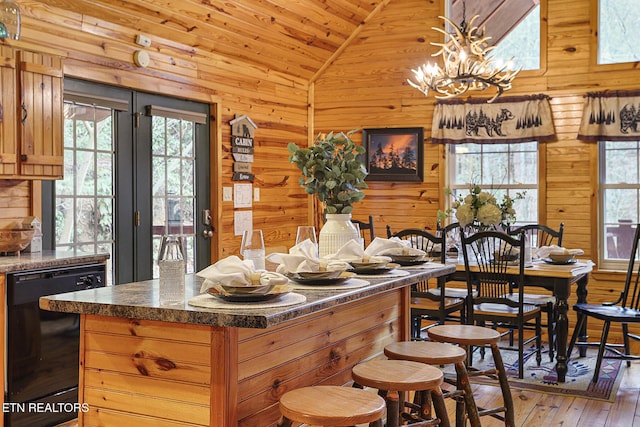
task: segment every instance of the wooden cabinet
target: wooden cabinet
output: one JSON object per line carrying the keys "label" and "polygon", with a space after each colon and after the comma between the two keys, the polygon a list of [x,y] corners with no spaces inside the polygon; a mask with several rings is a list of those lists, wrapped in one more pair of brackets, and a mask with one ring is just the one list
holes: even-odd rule
{"label": "wooden cabinet", "polygon": [[63,175],[64,158],[63,147],[63,58],[53,55],[23,51],[18,51],[6,46],[0,46],[1,57],[0,70],[0,178],[11,179],[61,179]]}

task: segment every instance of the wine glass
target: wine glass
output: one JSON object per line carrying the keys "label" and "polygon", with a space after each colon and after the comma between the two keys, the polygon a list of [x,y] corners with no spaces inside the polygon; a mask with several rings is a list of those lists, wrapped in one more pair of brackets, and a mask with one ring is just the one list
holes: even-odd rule
{"label": "wine glass", "polygon": [[364,238],[362,236],[359,224],[355,223],[353,223],[353,225],[355,229],[357,234],[356,235],[357,237],[353,240],[355,240],[359,243],[363,250],[365,246]]}
{"label": "wine glass", "polygon": [[314,226],[298,226],[297,230],[296,241],[296,245],[297,245],[308,239],[312,242],[315,247],[315,255],[318,256],[318,245],[315,228]]}
{"label": "wine glass", "polygon": [[265,248],[262,230],[258,229],[254,230],[245,230],[243,234],[240,250],[243,259],[249,259],[253,261],[256,270],[265,270]]}

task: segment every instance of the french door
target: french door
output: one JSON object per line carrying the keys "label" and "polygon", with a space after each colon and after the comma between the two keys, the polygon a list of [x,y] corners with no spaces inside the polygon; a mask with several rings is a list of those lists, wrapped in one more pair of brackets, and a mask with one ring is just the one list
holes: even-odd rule
{"label": "french door", "polygon": [[97,250],[111,253],[111,282],[115,284],[151,279],[158,276],[157,256],[162,236],[168,234],[181,235],[185,243],[188,273],[208,266],[210,258],[210,244],[206,233],[211,227],[205,224],[209,207],[209,105],[65,78],[65,178],[53,184],[43,184],[43,212],[45,233],[53,237],[50,246],[62,250]]}

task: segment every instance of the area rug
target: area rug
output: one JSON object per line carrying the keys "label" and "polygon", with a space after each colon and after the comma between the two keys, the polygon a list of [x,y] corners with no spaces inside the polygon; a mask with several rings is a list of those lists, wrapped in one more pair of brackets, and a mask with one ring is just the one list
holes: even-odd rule
{"label": "area rug", "polygon": [[[597,348],[588,348],[586,357],[579,357],[577,347],[568,363],[568,370],[565,383],[558,383],[555,368],[556,361],[550,362],[547,351],[543,351],[541,366],[537,366],[534,351],[526,351],[525,360],[524,379],[518,379],[518,362],[517,351],[501,350],[510,385],[513,389],[530,390],[554,394],[569,395],[584,398],[614,402],[622,378],[626,361],[607,359],[603,360],[598,380],[595,384],[591,382],[597,357]],[[474,368],[483,369],[493,367],[493,359],[488,348],[484,359],[481,359],[480,352],[476,348],[472,364]],[[482,377],[474,377],[471,382],[482,384],[498,385],[495,381]]]}

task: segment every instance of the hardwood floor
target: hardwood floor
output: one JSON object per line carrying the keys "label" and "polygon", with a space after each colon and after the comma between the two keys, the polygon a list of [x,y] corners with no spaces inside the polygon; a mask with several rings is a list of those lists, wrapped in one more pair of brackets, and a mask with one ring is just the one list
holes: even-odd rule
{"label": "hardwood floor", "polygon": [[[627,427],[640,426],[640,362],[632,362],[631,368],[626,368],[623,377],[616,399],[613,403],[587,399],[517,390],[512,390],[516,408],[516,425],[520,427]],[[488,386],[475,386],[474,395],[478,405],[486,407],[499,406],[501,397],[498,387]],[[482,427],[502,427],[504,423],[489,417],[482,417]],[[447,403],[453,426],[455,418],[455,409],[452,401]],[[77,427],[77,422],[72,421],[56,427]]]}
{"label": "hardwood floor", "polygon": [[[640,426],[640,362],[633,362],[630,368],[625,367],[622,382],[617,394],[616,401],[612,403],[595,400],[516,390],[512,390],[516,412],[516,425],[523,427],[550,427],[554,426],[571,427],[575,426],[598,427],[625,427]],[[490,386],[476,386],[474,390],[474,396],[479,406],[491,407],[499,405],[500,399],[499,387]],[[487,417],[482,417],[482,427],[491,427],[504,426],[501,422],[495,419]],[[450,414],[454,413],[453,404],[449,404]]]}

